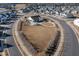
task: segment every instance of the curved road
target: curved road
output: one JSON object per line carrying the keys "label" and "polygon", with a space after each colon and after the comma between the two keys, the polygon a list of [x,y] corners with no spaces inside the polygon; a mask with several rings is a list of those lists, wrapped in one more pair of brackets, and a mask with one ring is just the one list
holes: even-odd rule
{"label": "curved road", "polygon": [[[63,20],[62,18],[60,19],[53,17],[49,16],[52,18],[58,21],[63,28],[64,30],[64,48],[63,55],[66,56],[79,56],[79,46],[76,35],[75,34],[71,27],[64,21]],[[61,21],[61,19],[62,19],[62,20]]]}

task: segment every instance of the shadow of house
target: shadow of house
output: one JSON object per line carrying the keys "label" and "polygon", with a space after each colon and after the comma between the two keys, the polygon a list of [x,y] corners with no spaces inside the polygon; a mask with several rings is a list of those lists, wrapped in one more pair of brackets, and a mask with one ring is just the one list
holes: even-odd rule
{"label": "shadow of house", "polygon": [[13,45],[5,43],[3,44],[4,46],[4,50],[5,48],[9,48],[13,47]]}
{"label": "shadow of house", "polygon": [[5,27],[0,26],[0,30],[9,30],[11,28]]}
{"label": "shadow of house", "polygon": [[0,39],[5,39],[7,37],[13,36],[12,35],[5,33],[1,32],[0,35]]}
{"label": "shadow of house", "polygon": [[[0,24],[4,25],[8,25],[12,23],[13,23],[15,22],[10,22],[11,19],[5,22],[1,22]],[[8,23],[8,21],[9,21],[9,22]]]}

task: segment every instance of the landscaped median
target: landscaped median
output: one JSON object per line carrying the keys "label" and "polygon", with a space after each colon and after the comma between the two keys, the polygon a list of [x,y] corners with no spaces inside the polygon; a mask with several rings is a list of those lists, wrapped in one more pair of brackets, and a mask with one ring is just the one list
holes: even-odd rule
{"label": "landscaped median", "polygon": [[[16,21],[16,23],[14,25],[12,32],[13,32],[13,36],[16,44],[21,53],[22,53],[22,55],[28,55],[29,57],[30,55],[36,55],[36,51],[35,48],[33,47],[33,44],[36,44],[32,41],[31,42],[28,40],[28,37],[25,37],[25,34],[23,33],[23,31],[20,31],[21,30],[21,26],[22,26],[22,21],[21,21],[23,18],[21,18],[19,20]],[[51,55],[57,56],[56,55],[62,55],[62,51],[63,51],[63,43],[64,43],[63,37],[65,36],[63,35],[63,30],[60,24],[57,21],[54,21],[58,27],[59,29],[59,31],[56,33],[57,34],[56,37],[54,38],[51,37],[51,40],[47,44],[50,44],[46,46],[50,46],[49,48],[45,48],[46,50],[49,49],[51,47],[51,44],[53,46],[53,49],[52,50],[53,50],[54,54]],[[38,27],[37,26],[33,27],[33,29],[35,29],[34,31],[35,31],[36,34],[36,31],[37,31],[37,33],[42,33],[42,34],[46,35],[46,34],[43,33],[38,31],[38,30],[36,30],[36,28],[40,29],[42,31],[46,33],[47,32],[48,33],[46,37],[48,36],[48,34],[50,34],[51,32],[49,33],[50,28],[46,27],[47,26],[51,27],[51,26],[49,26],[48,24],[42,25]],[[43,47],[42,44],[43,44],[43,41],[38,40],[39,41],[39,43],[37,43],[38,45],[37,46],[41,47],[41,46]],[[34,40],[38,38],[35,38],[35,36],[34,36],[35,34],[32,36],[33,39],[33,36],[34,36]],[[53,21],[51,18],[48,17],[51,21]],[[29,33],[31,33],[31,32],[27,32],[28,34],[27,35],[29,34],[30,35]],[[30,29],[30,27],[26,27]],[[43,39],[47,39],[47,38],[43,38]],[[48,29],[45,29],[45,28],[48,28]],[[39,35],[36,35],[36,37]],[[39,39],[41,38],[42,39],[40,36]],[[52,41],[52,39],[55,39]],[[38,53],[37,55],[39,55]],[[40,27],[43,26],[43,27]],[[45,28],[42,28],[45,27]],[[33,31],[33,30],[30,30]],[[44,30],[45,29],[45,31]],[[41,36],[41,35],[39,34]],[[54,49],[54,48],[56,48]],[[48,51],[50,51],[48,50]],[[32,27],[31,27],[32,28]],[[52,29],[53,30],[53,29]],[[36,31],[35,30],[36,30]],[[47,31],[46,30],[47,30]],[[46,32],[45,31],[46,31]],[[48,32],[47,31],[48,31]],[[42,36],[43,36],[43,35]],[[31,39],[31,38],[30,38]],[[36,40],[37,41],[37,40]],[[31,44],[32,43],[32,44]],[[40,44],[41,43],[41,44]],[[40,45],[39,45],[40,44]],[[52,52],[52,51],[51,51]],[[45,55],[46,55],[46,54]]]}

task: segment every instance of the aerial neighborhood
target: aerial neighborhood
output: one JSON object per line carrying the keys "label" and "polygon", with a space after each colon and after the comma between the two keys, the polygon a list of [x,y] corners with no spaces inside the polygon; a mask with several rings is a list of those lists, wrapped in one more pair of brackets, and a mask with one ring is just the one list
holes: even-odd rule
{"label": "aerial neighborhood", "polygon": [[79,56],[79,3],[0,3],[0,56]]}

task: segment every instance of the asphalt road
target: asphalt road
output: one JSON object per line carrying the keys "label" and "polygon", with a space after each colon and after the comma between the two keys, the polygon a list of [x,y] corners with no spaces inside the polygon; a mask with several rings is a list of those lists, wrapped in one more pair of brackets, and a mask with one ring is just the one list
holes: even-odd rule
{"label": "asphalt road", "polygon": [[[6,49],[7,49],[10,56],[21,56],[22,55],[16,45],[13,38],[12,33],[12,29],[13,23],[11,23],[7,25],[5,24],[6,25],[2,25],[2,26],[10,28],[11,29],[5,30],[4,30],[6,34],[8,34],[4,40],[6,41],[6,46],[7,44]],[[9,21],[10,23],[12,21],[13,22],[13,20]],[[14,20],[14,22],[15,22],[15,21]],[[5,48],[4,47],[4,49],[5,49]]]}
{"label": "asphalt road", "polygon": [[64,30],[64,48],[63,55],[66,56],[79,56],[79,46],[76,35],[75,34],[71,27],[64,21],[63,22],[63,18],[62,20],[57,18],[51,17],[52,18],[58,21],[63,28]]}

